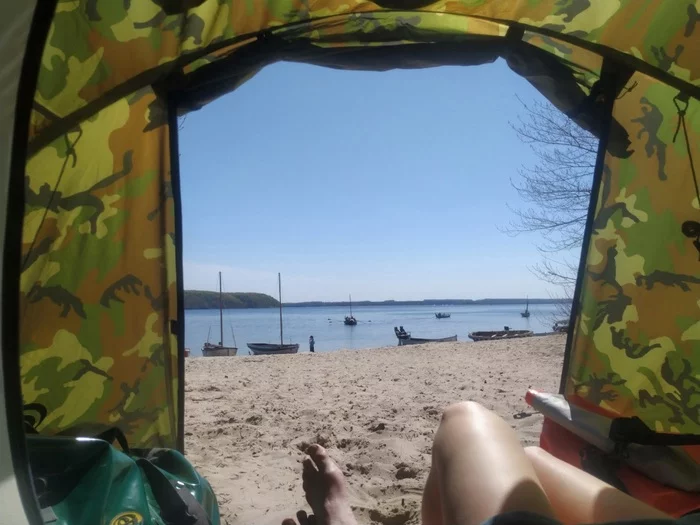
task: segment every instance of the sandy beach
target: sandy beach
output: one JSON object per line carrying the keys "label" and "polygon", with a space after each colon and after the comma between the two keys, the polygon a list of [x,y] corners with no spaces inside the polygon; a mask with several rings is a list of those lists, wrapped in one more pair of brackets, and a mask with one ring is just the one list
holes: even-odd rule
{"label": "sandy beach", "polygon": [[314,441],[324,445],[345,473],[357,521],[362,524],[404,525],[420,523],[420,498],[430,463],[431,442],[444,407],[458,400],[476,400],[497,412],[514,427],[524,445],[536,445],[542,420],[523,400],[528,386],[553,393],[558,389],[566,336],[556,335],[496,342],[450,343],[271,357],[189,358],[186,365],[186,454],[211,483],[217,495],[224,525],[274,525],[303,508],[309,510],[304,499],[300,478],[303,450]]}

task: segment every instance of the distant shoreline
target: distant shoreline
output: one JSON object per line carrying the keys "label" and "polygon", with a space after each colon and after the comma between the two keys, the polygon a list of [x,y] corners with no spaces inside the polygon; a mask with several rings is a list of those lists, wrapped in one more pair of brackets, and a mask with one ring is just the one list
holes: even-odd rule
{"label": "distant shoreline", "polygon": [[[352,305],[356,307],[369,306],[454,306],[477,305],[489,306],[500,305],[523,305],[527,302],[525,298],[488,299],[430,299],[410,301],[385,300],[383,301],[353,301]],[[283,307],[349,307],[349,301],[307,301],[305,302],[293,302],[283,303]],[[566,304],[572,301],[564,299],[528,299],[530,305],[553,304]],[[244,309],[277,308],[279,303],[275,305],[269,304],[258,306],[230,306],[224,305],[224,309]],[[193,310],[198,309],[218,309],[218,304],[206,307],[191,307],[185,306],[185,309]]]}

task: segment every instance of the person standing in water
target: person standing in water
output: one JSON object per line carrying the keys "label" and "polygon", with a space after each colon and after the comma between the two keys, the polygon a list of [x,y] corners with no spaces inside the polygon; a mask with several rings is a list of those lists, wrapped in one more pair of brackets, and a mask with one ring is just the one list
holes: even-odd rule
{"label": "person standing in water", "polygon": [[314,349],[315,345],[315,341],[313,336],[312,334],[309,338],[309,351],[312,353],[316,352],[315,351]]}

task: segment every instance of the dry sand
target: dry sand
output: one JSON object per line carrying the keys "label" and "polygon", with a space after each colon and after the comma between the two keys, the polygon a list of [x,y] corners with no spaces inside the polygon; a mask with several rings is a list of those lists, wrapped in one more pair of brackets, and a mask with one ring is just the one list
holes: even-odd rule
{"label": "dry sand", "polygon": [[186,369],[186,451],[190,460],[211,483],[217,495],[224,525],[278,525],[285,516],[293,517],[298,509],[307,508],[300,481],[302,450],[315,441],[327,447],[346,475],[353,507],[360,524],[407,525],[420,523],[420,496],[429,468],[432,439],[444,407],[458,400],[475,400],[494,410],[513,426],[525,446],[537,443],[542,420],[523,400],[528,387],[556,393],[561,371],[565,337],[558,335],[496,342],[434,344],[366,350],[284,356],[188,359]]}

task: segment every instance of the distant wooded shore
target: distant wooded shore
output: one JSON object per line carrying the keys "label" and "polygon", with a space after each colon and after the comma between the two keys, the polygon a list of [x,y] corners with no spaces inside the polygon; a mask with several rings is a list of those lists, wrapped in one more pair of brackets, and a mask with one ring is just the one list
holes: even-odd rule
{"label": "distant wooded shore", "polygon": [[[386,300],[382,301],[353,301],[353,306],[447,306],[470,305],[496,305],[525,304],[526,298],[512,298],[488,299],[429,299],[409,301]],[[268,308],[274,308],[279,306],[278,300],[266,294],[237,292],[222,294],[223,309]],[[184,290],[185,309],[219,309],[219,293],[210,291]],[[286,302],[283,306],[294,307],[348,306],[348,301],[309,301],[305,302]],[[560,299],[529,299],[529,305],[546,304],[564,304],[571,301]]]}

